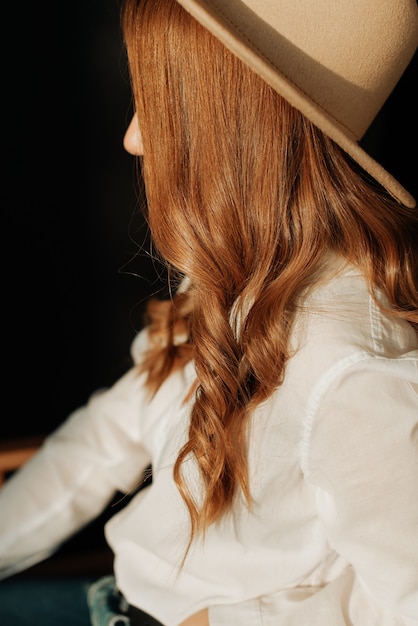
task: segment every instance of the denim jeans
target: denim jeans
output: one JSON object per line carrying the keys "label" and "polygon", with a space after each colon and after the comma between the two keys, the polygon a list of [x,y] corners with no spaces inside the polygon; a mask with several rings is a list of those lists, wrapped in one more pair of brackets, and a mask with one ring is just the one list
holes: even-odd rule
{"label": "denim jeans", "polygon": [[143,626],[162,626],[159,622],[139,609],[131,608],[117,589],[112,574],[98,579],[72,577],[44,578],[13,578],[0,582],[0,626],[130,626],[131,622]]}
{"label": "denim jeans", "polygon": [[87,599],[87,592],[93,580],[87,578],[61,577],[55,579],[40,577],[35,578],[23,577],[10,578],[0,582],[0,626],[91,626],[90,614]]}

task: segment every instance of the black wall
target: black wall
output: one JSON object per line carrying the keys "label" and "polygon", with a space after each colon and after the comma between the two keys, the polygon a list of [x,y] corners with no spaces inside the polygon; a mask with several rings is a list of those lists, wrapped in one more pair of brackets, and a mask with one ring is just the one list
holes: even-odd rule
{"label": "black wall", "polygon": [[[10,17],[2,27],[10,32],[4,61],[3,92],[3,204],[3,339],[2,362],[6,373],[4,407],[0,423],[0,437],[46,433],[63,421],[70,411],[86,401],[92,390],[113,383],[129,366],[129,346],[140,324],[144,301],[158,286],[152,261],[144,253],[134,257],[147,234],[138,212],[133,158],[123,151],[122,139],[131,114],[131,95],[119,24],[119,0],[87,0],[77,3],[42,2],[8,7]],[[417,180],[415,91],[418,64],[415,59],[365,139],[376,156],[418,198]]]}
{"label": "black wall", "polygon": [[137,207],[134,161],[122,148],[123,136],[131,115],[131,94],[119,23],[119,0],[87,0],[79,3],[32,3],[11,17],[10,26],[15,32],[10,38],[6,71],[6,93],[3,99],[3,123],[6,139],[3,172],[3,295],[3,363],[6,374],[5,403],[8,407],[0,421],[0,438],[49,432],[96,389],[113,383],[129,366],[129,346],[142,321],[143,302],[158,285],[152,285],[155,273],[151,260],[143,253],[135,258],[147,232]]}

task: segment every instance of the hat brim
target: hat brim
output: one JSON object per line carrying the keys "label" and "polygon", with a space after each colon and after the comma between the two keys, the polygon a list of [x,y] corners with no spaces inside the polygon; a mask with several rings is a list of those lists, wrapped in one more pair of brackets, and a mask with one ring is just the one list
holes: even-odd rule
{"label": "hat brim", "polygon": [[245,36],[241,33],[226,19],[216,11],[215,7],[205,0],[177,0],[186,10],[226,46],[234,54],[261,77],[274,89],[291,104],[305,115],[308,119],[333,140],[371,176],[383,186],[391,196],[404,205],[412,208],[416,206],[415,198],[386,169],[361,147],[357,139],[352,132],[335,119],[279,69],[257,51]]}

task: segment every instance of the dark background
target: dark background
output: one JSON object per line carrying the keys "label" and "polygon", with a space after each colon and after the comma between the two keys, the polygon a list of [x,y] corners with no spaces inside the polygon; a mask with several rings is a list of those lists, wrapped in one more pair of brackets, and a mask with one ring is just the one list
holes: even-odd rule
{"label": "dark background", "polygon": [[[47,433],[65,419],[70,412],[84,402],[95,389],[112,384],[130,366],[129,345],[141,325],[144,300],[161,285],[154,282],[156,271],[146,252],[138,252],[148,234],[137,207],[134,159],[123,151],[122,139],[132,112],[130,88],[119,23],[119,0],[84,0],[78,3],[19,3],[7,8],[11,18],[4,20],[5,42],[2,107],[4,135],[3,150],[3,290],[2,307],[4,315],[2,360],[6,374],[0,438]],[[416,101],[417,57],[413,62],[374,123],[364,142],[374,155],[418,198],[416,147]]]}
{"label": "dark background", "polygon": [[10,76],[3,120],[7,139],[7,173],[4,181],[3,210],[5,215],[3,276],[7,288],[3,298],[3,309],[5,313],[3,362],[7,376],[5,388],[7,409],[1,419],[0,438],[47,433],[64,419],[70,411],[86,401],[91,392],[115,381],[130,366],[129,345],[141,325],[144,300],[159,286],[153,283],[156,271],[150,258],[139,250],[148,234],[137,206],[134,159],[123,150],[122,140],[132,113],[130,87],[119,21],[119,0],[84,0],[79,3],[34,3],[11,20],[16,32],[9,49]]}

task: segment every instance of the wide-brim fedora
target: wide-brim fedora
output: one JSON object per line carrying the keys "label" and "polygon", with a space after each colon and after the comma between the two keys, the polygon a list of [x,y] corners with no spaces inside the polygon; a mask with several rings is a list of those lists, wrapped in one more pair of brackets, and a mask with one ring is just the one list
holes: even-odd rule
{"label": "wide-brim fedora", "polygon": [[348,153],[354,160],[400,202],[413,208],[416,204],[415,199],[397,180],[360,145],[361,140],[409,64],[416,50],[418,41],[418,8],[415,0],[177,0],[187,11],[223,43],[231,51]]}

